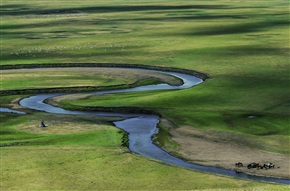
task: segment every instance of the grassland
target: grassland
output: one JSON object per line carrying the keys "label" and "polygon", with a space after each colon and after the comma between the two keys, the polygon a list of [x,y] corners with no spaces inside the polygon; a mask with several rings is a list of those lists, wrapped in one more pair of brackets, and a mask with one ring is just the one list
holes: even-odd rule
{"label": "grassland", "polygon": [[[179,91],[130,93],[91,98],[86,100],[62,100],[60,104],[69,108],[84,106],[97,106],[118,107],[127,106],[147,108],[158,112],[176,127],[187,125],[205,132],[211,130],[241,135],[251,140],[246,142],[248,146],[289,155],[289,117],[290,113],[289,84],[289,2],[285,0],[231,1],[173,1],[169,0],[153,1],[122,1],[118,0],[104,1],[45,1],[1,0],[1,65],[18,64],[99,63],[141,64],[192,69],[208,74],[211,78],[195,88]],[[27,116],[17,116],[10,114],[1,114],[1,143],[20,142],[30,142],[13,147],[1,147],[1,188],[19,190],[49,190],[130,189],[161,190],[180,189],[187,190],[191,189],[260,190],[286,190],[287,187],[224,178],[161,165],[130,153],[125,148],[120,147],[122,135],[115,129],[110,126],[110,119],[98,119],[100,130],[95,130],[91,119],[85,125],[83,119],[67,117],[67,123],[76,127],[78,123],[87,126],[86,130],[80,132],[65,125],[66,134],[62,134],[64,130],[51,129],[50,132],[33,132],[32,124],[42,118],[44,114],[32,113]],[[84,85],[113,85],[133,82],[136,77],[93,74],[80,71],[41,71],[26,74],[9,71],[1,72],[1,90],[25,88],[38,88]],[[1,105],[6,105],[19,96],[1,96]],[[252,120],[247,116],[255,116]]]}
{"label": "grassland", "polygon": [[100,87],[102,90],[106,87],[116,87],[121,86],[125,87],[161,83],[169,83],[173,85],[178,85],[182,83],[180,80],[172,76],[161,74],[154,73],[150,72],[132,71],[124,69],[98,68],[94,68],[90,67],[86,68],[81,68],[77,67],[75,68],[60,68],[38,69],[30,69],[8,70],[2,70],[1,77],[1,89],[3,93],[6,90],[44,89],[47,88],[60,88],[65,89],[65,88],[88,87]]}
{"label": "grassland", "polygon": [[[232,190],[251,190],[255,189],[268,190],[286,190],[288,186],[260,183],[234,179],[197,172],[165,165],[159,163],[128,152],[127,148],[121,146],[123,133],[109,124],[112,119],[106,118],[95,118],[84,116],[57,116],[49,114],[37,113],[27,115],[1,114],[1,123],[1,142],[18,142],[17,146],[1,147],[1,189],[6,190],[170,190],[174,189],[183,190],[201,189]],[[50,126],[42,130],[37,127],[40,119],[46,119]]]}

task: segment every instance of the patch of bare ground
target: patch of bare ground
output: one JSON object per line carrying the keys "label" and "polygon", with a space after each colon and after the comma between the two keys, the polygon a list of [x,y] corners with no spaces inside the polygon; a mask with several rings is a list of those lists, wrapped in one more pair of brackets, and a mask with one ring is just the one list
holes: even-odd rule
{"label": "patch of bare ground", "polygon": [[65,95],[53,97],[48,99],[47,102],[47,103],[51,105],[56,106],[58,107],[59,105],[58,103],[63,100],[65,99],[70,100],[75,100],[86,99],[92,96],[92,94],[67,94],[69,95]]}
{"label": "patch of bare ground", "polygon": [[23,98],[20,97],[18,98],[17,98],[13,100],[12,101],[10,104],[8,104],[11,108],[16,110],[21,109],[25,109],[25,107],[22,107],[19,103],[19,101]]}
{"label": "patch of bare ground", "polygon": [[[284,154],[270,152],[247,146],[237,142],[228,135],[224,135],[220,133],[216,133],[213,131],[209,131],[210,133],[201,131],[190,126],[184,126],[177,128],[173,128],[172,124],[163,118],[161,121],[162,125],[166,126],[170,128],[170,134],[173,141],[180,145],[177,149],[170,148],[170,152],[177,154],[189,161],[193,163],[209,166],[214,166],[234,170],[245,173],[263,176],[285,178],[290,179],[290,157]],[[246,165],[251,163],[254,162],[262,164],[270,162],[276,164],[275,168],[266,170],[264,169],[248,169]],[[244,166],[239,168],[234,165],[238,162],[242,162]]]}

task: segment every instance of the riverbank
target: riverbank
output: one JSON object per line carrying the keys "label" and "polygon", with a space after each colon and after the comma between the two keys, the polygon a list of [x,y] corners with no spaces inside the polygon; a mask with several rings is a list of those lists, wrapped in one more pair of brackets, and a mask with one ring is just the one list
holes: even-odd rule
{"label": "riverbank", "polygon": [[[176,149],[168,150],[166,147],[165,149],[193,163],[209,166],[219,167],[245,173],[252,174],[289,179],[289,173],[288,175],[289,167],[287,161],[289,157],[280,154],[267,152],[254,148],[245,146],[246,145],[234,144],[236,140],[230,138],[231,136],[226,134],[226,131],[221,134],[212,131],[210,135],[208,135],[204,132],[200,131],[189,126],[182,126],[178,128],[171,127],[170,123],[163,119],[162,124],[169,127],[172,140],[176,142],[180,146]],[[153,110],[147,110],[140,107],[119,107],[115,108],[111,107],[81,106],[77,107],[73,105],[73,108],[66,108],[68,109],[88,111],[93,111],[129,113],[156,114],[160,116],[158,113]],[[266,171],[243,168],[238,168],[234,167],[234,163],[242,161],[244,164],[253,162],[266,163],[271,162],[275,164],[279,164],[279,168],[273,169]],[[51,98],[47,102],[53,105],[59,106],[58,103],[63,100],[77,100],[90,98],[91,94],[74,94]],[[41,72],[45,71],[47,69],[37,69]],[[266,161],[261,161],[261,159],[269,159]],[[116,72],[123,69],[116,69]],[[196,145],[203,145],[197,147]]]}
{"label": "riverbank", "polygon": [[[50,98],[48,97],[46,98],[41,98],[40,97],[41,101],[37,99],[33,101],[36,105],[38,105],[35,103],[39,103],[48,98]],[[223,167],[224,169],[224,166],[217,164],[213,165],[207,164],[202,164],[205,166]],[[161,154],[160,155],[161,159],[159,159],[159,155],[157,158],[152,157],[155,159],[163,161],[164,157],[163,158],[163,153]],[[185,131],[185,135],[189,137],[194,136],[192,137],[196,136],[188,132],[187,134]],[[140,153],[138,149],[139,149],[138,147],[137,151],[134,151],[134,149],[132,149],[134,152],[139,153],[142,155],[144,154],[141,153],[145,152],[146,154],[147,150],[145,151],[145,150]],[[225,140],[220,138],[222,137],[214,137],[217,139],[213,141],[219,142],[221,140]],[[45,109],[44,111],[50,112],[51,111],[55,112],[54,108],[50,108],[52,109]],[[190,79],[185,78],[184,81],[185,81],[190,84]],[[38,109],[39,107],[42,111],[42,105],[38,106],[35,107]],[[141,121],[137,123],[140,124],[142,124],[146,122],[141,120]],[[138,128],[139,127],[136,123],[134,126],[134,128]],[[147,157],[151,158],[151,156],[149,153],[148,155],[144,155],[145,156],[149,156]],[[70,112],[70,114],[79,114],[81,113],[76,113]],[[31,104],[29,104],[25,106],[29,108]],[[93,112],[94,108],[93,106],[91,109],[90,107],[90,111],[92,110]],[[148,137],[149,142],[150,142],[150,138],[152,134]],[[175,162],[171,163],[171,161],[170,160],[169,164],[175,164]],[[207,160],[202,158],[201,162],[202,161],[206,161]],[[106,92],[109,93],[114,93],[114,91],[110,91],[112,92]],[[196,159],[194,161],[190,161],[190,162],[195,163]],[[214,158],[216,157],[212,156],[211,156],[211,161],[213,157]],[[85,106],[83,109],[86,110],[87,110]],[[236,171],[238,171],[235,169],[230,169]],[[142,91],[142,87],[141,89],[138,91]],[[125,92],[127,92],[127,90],[122,91]],[[121,128],[118,124],[117,126],[120,128]],[[284,176],[280,176],[278,177],[283,177],[284,179]],[[228,154],[231,155],[230,151]],[[172,160],[173,160],[175,161],[176,160],[172,158]],[[138,120],[136,119],[138,118],[134,119],[132,120]],[[227,139],[230,141],[231,141],[231,139]],[[181,140],[184,140],[182,137]],[[184,142],[183,145],[186,145]],[[152,150],[153,149],[148,149],[148,150]],[[98,110],[101,108],[97,108]],[[154,120],[156,120],[155,118],[154,116]],[[135,145],[134,143],[131,145]],[[140,145],[144,145],[143,143]],[[254,152],[252,151],[248,150],[251,152]],[[282,168],[285,169],[284,166]],[[143,130],[143,126],[141,125],[142,127]],[[87,96],[86,94],[85,98]],[[31,107],[34,108],[34,107],[35,106]],[[60,112],[63,113],[63,112],[64,111]],[[129,133],[131,132],[129,131],[128,131]],[[225,134],[225,132],[222,133]],[[59,101],[62,99],[58,100]],[[112,111],[114,110],[113,108]],[[135,113],[137,112],[132,112]],[[147,127],[146,124],[145,126]],[[182,157],[185,158],[187,157]],[[273,162],[275,161],[270,161]],[[281,168],[280,166],[278,167]],[[186,85],[185,87],[187,87]],[[120,123],[119,121],[118,123]],[[141,130],[140,128],[139,130]],[[186,143],[188,143],[187,141]],[[210,146],[209,148],[211,148]],[[168,158],[167,156],[166,158]],[[200,160],[199,158],[198,160]],[[166,161],[165,159],[164,161]],[[265,163],[267,163],[266,161]],[[194,167],[193,169],[195,169]],[[210,170],[209,172],[211,172]],[[274,175],[273,177],[275,177]],[[287,176],[286,178],[288,178]],[[123,121],[122,122],[123,124]],[[133,130],[134,132],[134,129]],[[131,147],[130,148],[131,150]],[[234,165],[234,162],[233,163]]]}
{"label": "riverbank", "polygon": [[[264,151],[256,148],[250,147],[245,144],[238,143],[237,136],[233,136],[229,133],[224,132],[210,131],[205,132],[189,126],[182,126],[177,128],[167,120],[161,117],[160,121],[162,126],[167,128],[169,131],[162,135],[162,129],[156,136],[154,140],[157,145],[172,154],[192,163],[206,166],[210,166],[234,170],[239,172],[261,176],[290,179],[289,170],[289,161],[290,157],[288,155]],[[73,95],[60,96],[49,99],[48,103],[59,107],[58,102],[64,99],[83,99],[90,95],[88,94],[71,94]],[[257,162],[261,164],[272,162],[276,165],[276,168],[267,170],[247,169],[246,165],[252,162]],[[116,112],[134,113],[132,108],[117,108]],[[85,107],[80,110],[87,111],[102,111],[102,108],[89,108]],[[23,108],[18,104],[19,98],[11,103],[12,108]],[[137,107],[139,113],[147,114],[152,114],[153,111],[146,113],[146,110]],[[122,137],[122,143],[125,147],[128,143],[127,139],[128,135]],[[242,162],[245,166],[240,168],[234,166],[236,162]],[[161,135],[166,141],[159,145],[158,138]],[[116,108],[107,108],[107,112],[113,111]]]}
{"label": "riverbank", "polygon": [[[290,179],[290,166],[289,162],[290,158],[289,155],[266,151],[256,148],[247,146],[247,143],[243,144],[239,143],[238,136],[232,133],[214,131],[212,130],[203,131],[190,126],[181,126],[177,128],[166,119],[161,119],[161,125],[169,129],[170,139],[175,143],[175,147],[170,144],[164,144],[160,145],[157,140],[156,143],[169,152],[182,158],[190,162],[207,166],[211,166],[234,170],[238,172],[262,176]],[[246,165],[253,162],[262,164],[267,163],[273,163],[277,166],[273,169],[264,170],[266,169],[247,169]],[[240,168],[234,165],[238,162],[242,162],[244,166]],[[240,139],[244,139],[241,136]]]}
{"label": "riverbank", "polygon": [[[80,64],[38,65],[13,65],[12,66],[6,65],[1,66],[2,78],[2,83],[3,87],[0,91],[0,95],[22,95],[29,94],[52,93],[66,93],[89,92],[130,88],[146,85],[150,85],[162,83],[167,83],[171,85],[182,85],[183,82],[178,78],[168,75],[148,71],[134,70],[129,70],[121,66],[107,67],[103,64],[84,64],[84,67]],[[194,71],[187,70],[188,73],[194,73]],[[21,84],[18,83],[19,79],[23,80]],[[54,81],[59,81],[56,85]],[[14,79],[10,77],[14,75]],[[98,65],[102,65],[99,68]]]}

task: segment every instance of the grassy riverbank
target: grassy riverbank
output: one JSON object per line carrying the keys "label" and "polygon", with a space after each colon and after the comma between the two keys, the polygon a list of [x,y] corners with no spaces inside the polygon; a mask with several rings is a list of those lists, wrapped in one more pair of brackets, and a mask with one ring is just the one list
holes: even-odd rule
{"label": "grassy riverbank", "polygon": [[[127,106],[136,107],[140,107],[144,109],[156,111],[169,120],[175,127],[187,125],[206,131],[211,129],[222,132],[233,133],[233,134],[238,133],[238,136],[245,137],[240,140],[242,144],[264,150],[283,153],[289,155],[289,149],[288,145],[289,141],[289,116],[283,114],[266,112],[266,111],[255,108],[250,109],[243,107],[246,105],[239,105],[238,100],[235,105],[231,105],[227,106],[220,103],[211,108],[211,102],[204,103],[199,99],[191,98],[194,91],[188,90],[183,90],[179,92],[170,91],[166,92],[129,93],[114,95],[110,95],[103,97],[90,97],[89,99],[81,100],[77,100],[67,99],[60,102],[61,106],[71,109],[78,108],[82,106],[86,107],[90,106],[91,108],[95,106],[106,107],[122,107]],[[202,110],[199,105],[205,105]],[[219,105],[221,108],[212,108]],[[199,91],[198,87],[192,89]],[[187,98],[187,104],[183,99]],[[236,110],[232,110],[233,106]]]}
{"label": "grassy riverbank", "polygon": [[[266,0],[250,1],[173,1],[169,0],[153,1],[122,1],[118,0],[104,1],[44,1],[3,0],[1,6],[1,65],[18,64],[110,63],[123,64],[144,64],[152,66],[174,67],[195,70],[208,74],[210,79],[196,87],[186,90],[177,91],[130,93],[97,97],[84,100],[63,100],[59,103],[70,108],[83,106],[128,107],[140,107],[158,112],[175,127],[190,126],[204,132],[216,131],[242,136],[237,142],[255,148],[289,155],[289,96],[290,92],[289,63],[289,2],[284,0],[270,1]],[[47,128],[50,133],[32,132],[25,129],[32,117],[36,124],[43,114],[32,113],[28,116],[17,116],[10,114],[1,114],[1,127],[6,133],[1,134],[1,142],[31,142],[31,145],[20,145],[12,147],[1,147],[2,189],[29,190],[48,189],[52,190],[89,189],[140,189],[153,190],[187,189],[264,190],[287,190],[287,187],[223,178],[162,165],[125,152],[126,148],[120,147],[122,136],[108,124],[111,119],[102,120],[105,130],[92,130],[89,126],[86,132],[78,132],[66,126],[68,134],[58,135],[64,129]],[[64,69],[56,71],[28,71],[26,76],[21,73],[6,71],[2,73],[1,90],[10,90],[22,88],[41,88],[129,84],[137,80],[137,75],[132,77],[127,73],[95,73],[91,71],[68,71]],[[19,96],[3,96],[0,105],[6,105]],[[71,126],[76,126],[85,119],[66,117]],[[165,141],[169,138],[163,135]]]}
{"label": "grassy riverbank", "polygon": [[[86,116],[66,116],[38,113],[23,115],[7,114],[1,113],[1,120],[1,128],[1,143],[6,142],[19,142],[13,146],[5,147],[1,147],[1,189],[6,190],[108,190],[134,190],[138,189],[155,190],[169,190],[176,189],[181,190],[204,189],[209,189],[214,188],[222,190],[226,189],[235,190],[246,189],[250,190],[254,189],[267,190],[286,190],[287,186],[267,184],[221,177],[174,167],[166,165],[162,165],[158,162],[130,153],[126,147],[121,147],[123,134],[117,129],[110,125],[111,118],[94,118]],[[49,127],[42,129],[37,127],[40,119],[45,119]]]}
{"label": "grassy riverbank", "polygon": [[[181,80],[172,76],[136,70],[135,71],[117,68],[101,68],[91,67],[83,68],[79,67],[63,68],[54,67],[50,68],[38,68],[43,65],[31,65],[30,69],[20,68],[22,69],[8,70],[2,70],[1,77],[1,82],[2,88],[0,91],[0,95],[18,95],[42,93],[62,93],[85,92],[90,92],[113,89],[131,88],[143,85],[149,85],[163,83],[168,83],[172,85],[179,85],[183,82]],[[7,67],[12,65],[4,65]],[[71,65],[66,64],[67,67]]]}

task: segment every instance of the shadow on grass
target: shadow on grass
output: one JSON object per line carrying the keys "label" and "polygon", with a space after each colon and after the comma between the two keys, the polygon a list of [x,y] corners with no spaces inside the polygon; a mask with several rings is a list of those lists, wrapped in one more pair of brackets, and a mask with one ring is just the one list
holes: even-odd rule
{"label": "shadow on grass", "polygon": [[202,57],[205,59],[210,61],[212,59],[214,60],[218,58],[227,58],[230,60],[234,60],[240,57],[249,57],[248,59],[252,56],[285,56],[285,57],[289,56],[290,49],[287,47],[273,46],[275,45],[269,46],[271,45],[249,44],[251,45],[237,45],[235,46],[217,47],[195,48],[193,49],[175,50],[174,52],[176,56],[177,57],[181,56],[185,57],[189,56],[194,55]]}
{"label": "shadow on grass", "polygon": [[3,9],[14,9],[19,8],[23,8],[26,6],[23,4],[8,4],[6,5],[2,4],[0,5],[1,11],[1,13]]}
{"label": "shadow on grass", "polygon": [[95,21],[97,20],[78,20],[74,18],[73,19],[65,18],[61,20],[55,20],[53,21],[49,20],[45,22],[34,23],[28,24],[30,23],[20,24],[6,24],[1,26],[1,30],[25,29],[26,28],[32,29],[33,28],[45,28],[57,26],[62,25],[76,25],[80,26],[93,25],[109,25],[120,24],[122,21],[125,25],[127,21],[128,22],[136,22],[143,21],[169,22],[173,21],[192,20],[203,20],[224,19],[244,19],[245,17],[246,16],[236,15],[190,15],[186,16],[173,16],[155,17],[129,18],[117,19],[111,18],[113,19],[106,19]]}
{"label": "shadow on grass", "polygon": [[201,36],[212,35],[218,35],[237,34],[246,33],[263,31],[271,28],[289,26],[290,21],[286,20],[273,20],[271,21],[264,21],[252,23],[241,23],[243,24],[238,23],[233,25],[225,25],[227,26],[221,25],[223,26],[205,27],[207,28],[197,30],[189,31],[182,35],[197,35]]}
{"label": "shadow on grass", "polygon": [[[221,15],[207,14],[201,15],[195,14],[197,15],[179,16],[150,17],[134,18],[129,18],[117,19],[113,18],[109,19],[91,20],[80,20],[67,18],[60,20],[49,20],[46,22],[18,24],[7,24],[1,26],[1,35],[18,34],[24,34],[21,32],[18,33],[14,31],[12,32],[6,30],[22,29],[45,28],[60,26],[60,25],[65,26],[75,25],[80,26],[102,26],[125,24],[129,22],[136,22],[133,24],[140,24],[139,21],[162,22],[182,21],[195,20],[207,20],[230,19],[250,19],[245,15],[234,14],[228,15]],[[260,31],[266,28],[289,25],[289,21],[277,20],[266,22],[248,23],[223,26],[208,27],[201,29],[195,29],[192,33],[189,29],[182,34],[178,35],[218,35],[229,34],[244,33],[251,32]],[[51,33],[67,32],[69,31],[48,31]],[[285,14],[273,14],[272,17],[277,16],[283,15]],[[163,35],[174,35],[169,33]],[[110,30],[117,30],[117,28]]]}
{"label": "shadow on grass", "polygon": [[[83,12],[92,13],[106,13],[121,12],[144,11],[169,10],[192,9],[210,9],[208,10],[217,9],[230,9],[231,7],[224,5],[180,5],[176,6],[158,5],[130,6],[101,6],[73,8],[69,8],[49,9],[43,9],[35,7],[36,8],[29,8],[24,6],[18,5],[19,6],[13,5],[2,5],[1,7],[0,5],[1,11],[1,15],[4,16],[19,16],[23,15],[42,14],[67,14]],[[18,8],[15,10],[7,10],[7,8]]]}
{"label": "shadow on grass", "polygon": [[223,52],[222,54],[226,56],[243,56],[260,55],[282,55],[289,55],[290,48],[276,47],[266,47],[255,45],[242,45],[240,46],[227,47],[228,51]]}
{"label": "shadow on grass", "polygon": [[217,49],[213,49],[211,52],[211,54],[221,55],[226,57],[231,56],[246,56],[244,57],[253,56],[260,56],[279,55],[289,55],[289,48],[281,47],[267,47],[259,45],[239,45],[235,46],[229,46],[225,48],[222,48],[218,50]]}
{"label": "shadow on grass", "polygon": [[[39,28],[43,27],[43,28],[47,27],[52,27],[68,25],[75,26],[83,26],[92,25],[107,24],[111,24],[110,22],[112,21],[108,20],[98,20],[100,21],[92,20],[84,20],[70,19],[64,18],[66,19],[58,20],[46,20],[36,23],[15,24],[9,24],[1,25],[1,30],[6,31],[4,30],[22,29],[26,29]],[[62,29],[61,29],[62,32],[66,31]],[[55,31],[58,32],[60,31]]]}
{"label": "shadow on grass", "polygon": [[49,59],[53,58],[60,59],[60,60],[64,58],[72,60],[73,59],[86,59],[95,58],[91,60],[93,60],[97,57],[106,57],[110,58],[115,57],[119,58],[122,57],[127,57],[131,56],[136,55],[136,50],[138,53],[138,49],[141,49],[147,46],[131,46],[126,49],[128,50],[123,50],[120,48],[112,48],[108,46],[109,47],[100,47],[98,51],[93,52],[89,53],[85,52],[81,52],[86,50],[85,48],[80,50],[74,49],[76,50],[60,50],[56,49],[54,50],[50,50],[50,52],[45,52],[47,51],[40,52],[36,51],[28,52],[29,50],[25,52],[19,52],[17,56],[16,53],[12,54],[6,54],[2,53],[1,58],[3,62],[11,60],[25,60],[44,59]]}
{"label": "shadow on grass", "polygon": [[243,19],[247,18],[247,17],[240,15],[189,15],[187,16],[172,16],[156,17],[149,17],[137,18],[119,19],[115,19],[114,21],[152,21],[162,22],[167,21],[180,21],[185,20],[183,21],[192,20],[205,20],[224,19]]}

